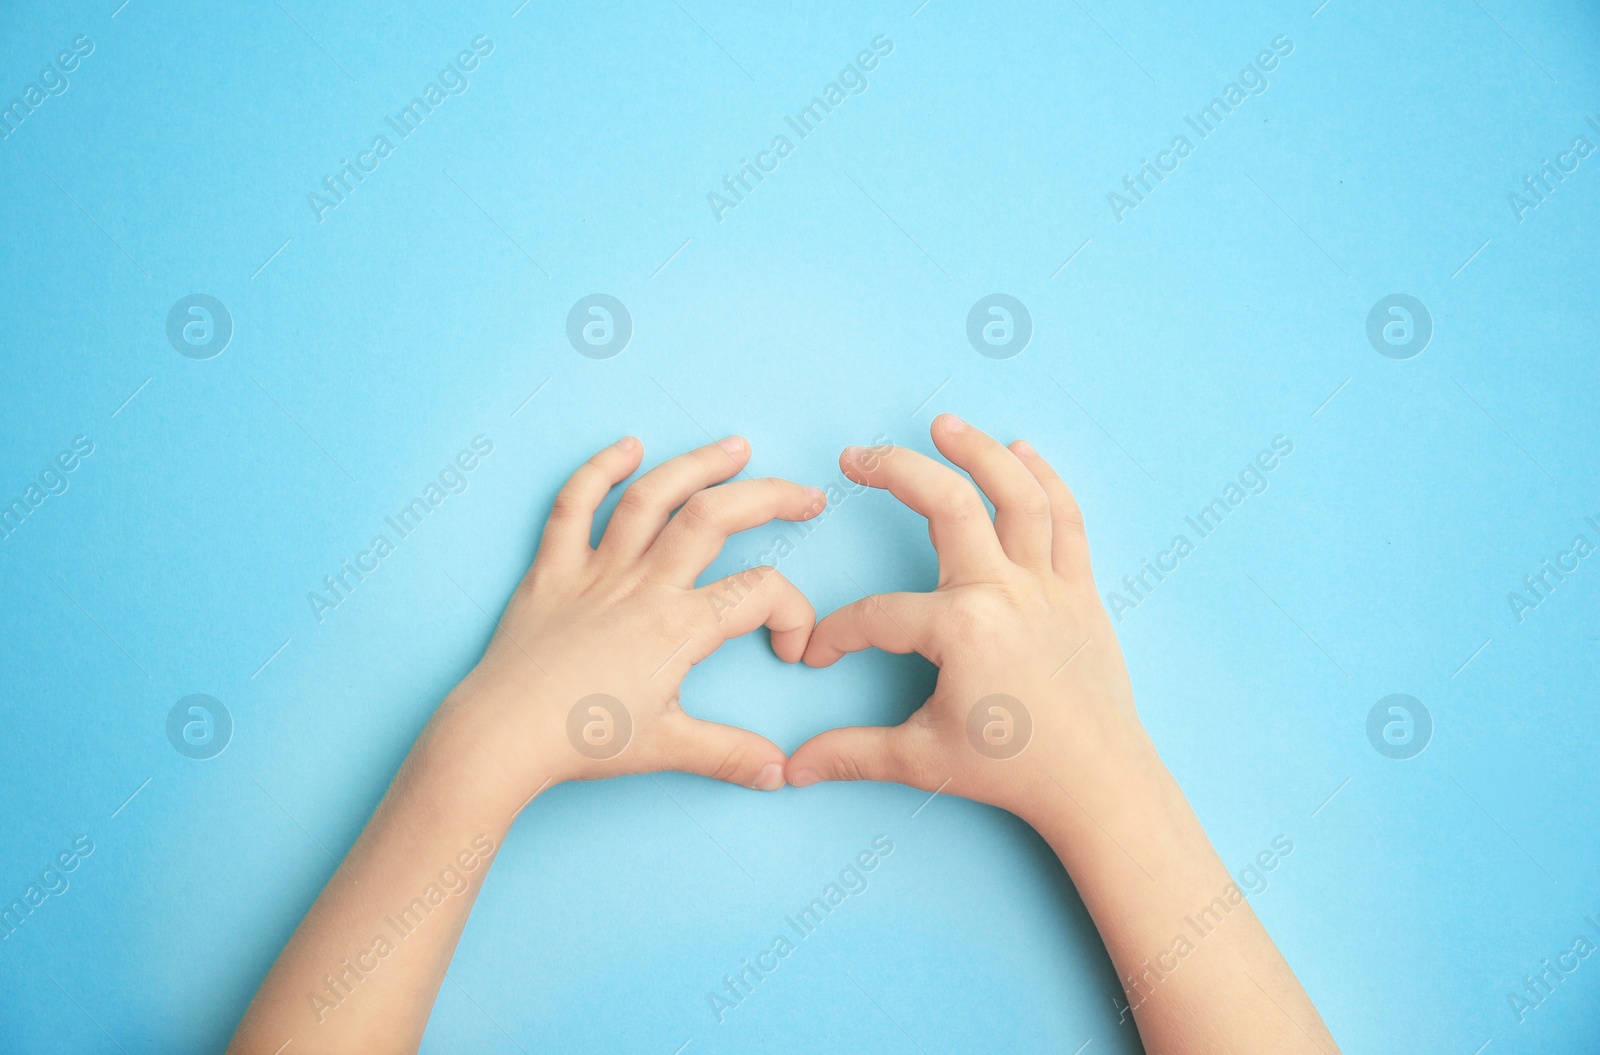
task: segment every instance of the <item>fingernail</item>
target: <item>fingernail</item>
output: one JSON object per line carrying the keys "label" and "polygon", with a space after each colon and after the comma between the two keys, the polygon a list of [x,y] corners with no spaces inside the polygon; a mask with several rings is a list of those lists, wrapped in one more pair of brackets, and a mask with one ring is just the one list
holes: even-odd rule
{"label": "fingernail", "polygon": [[808,502],[808,510],[811,516],[820,513],[826,506],[827,502],[825,494],[821,489],[813,486],[806,486],[805,492]]}
{"label": "fingernail", "polygon": [[945,413],[940,416],[939,421],[942,428],[949,432],[960,432],[968,427],[966,422],[959,417],[951,413]]}
{"label": "fingernail", "polygon": [[769,792],[778,790],[785,785],[783,766],[778,763],[768,763],[761,771],[754,785],[755,789]]}
{"label": "fingernail", "polygon": [[614,446],[618,449],[624,451],[631,451],[636,446],[637,440],[633,437],[629,436],[623,438],[616,442]]}
{"label": "fingernail", "polygon": [[802,768],[790,775],[789,782],[793,787],[805,787],[815,784],[820,779],[817,771]]}
{"label": "fingernail", "polygon": [[733,435],[718,441],[718,445],[730,453],[738,453],[745,449],[746,442],[742,436]]}
{"label": "fingernail", "polygon": [[863,448],[858,445],[846,446],[842,453],[842,459],[847,463],[851,465],[855,465],[859,459]]}
{"label": "fingernail", "polygon": [[1036,452],[1032,445],[1025,440],[1018,440],[1013,443],[1013,448],[1016,453],[1029,456],[1034,456]]}

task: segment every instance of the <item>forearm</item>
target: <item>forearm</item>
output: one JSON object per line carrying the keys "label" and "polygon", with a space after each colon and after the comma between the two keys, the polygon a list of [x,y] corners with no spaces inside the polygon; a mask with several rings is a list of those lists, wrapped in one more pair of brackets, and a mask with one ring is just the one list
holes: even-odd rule
{"label": "forearm", "polygon": [[411,1052],[418,1047],[439,988],[470,910],[518,806],[504,789],[510,786],[469,749],[471,735],[448,702],[414,747],[370,821],[269,972],[227,1051],[273,1055],[292,1037],[292,1052]]}
{"label": "forearm", "polygon": [[1104,781],[1056,773],[1026,818],[1050,844],[1071,875],[1108,948],[1147,1050],[1153,1055],[1335,1053],[1338,1048],[1307,995],[1218,856],[1188,802],[1142,732],[1108,758]]}

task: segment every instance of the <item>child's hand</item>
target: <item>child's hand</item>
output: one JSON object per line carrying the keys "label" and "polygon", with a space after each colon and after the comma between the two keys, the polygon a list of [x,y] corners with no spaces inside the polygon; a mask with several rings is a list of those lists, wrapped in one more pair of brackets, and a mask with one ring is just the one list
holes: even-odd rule
{"label": "child's hand", "polygon": [[840,728],[824,732],[801,746],[788,762],[788,782],[800,787],[821,780],[881,780],[948,792],[1006,808],[1025,817],[1044,796],[1061,802],[1061,792],[1148,755],[1119,644],[1093,585],[1082,515],[1068,488],[1037,452],[1020,440],[1008,448],[952,415],[941,415],[931,429],[934,442],[945,457],[967,471],[996,509],[992,522],[972,481],[932,459],[904,448],[847,448],[840,461],[852,480],[885,489],[926,518],[939,561],[938,585],[932,593],[892,593],[867,597],[832,613],[817,625],[803,658],[809,666],[829,666],[846,653],[873,647],[896,653],[917,652],[940,667],[935,694],[901,726]]}
{"label": "child's hand", "polygon": [[679,685],[690,669],[727,640],[766,624],[776,653],[788,663],[800,659],[814,625],[815,611],[799,590],[773,568],[756,568],[697,589],[694,581],[716,557],[728,536],[775,519],[807,520],[826,504],[821,490],[778,479],[747,479],[712,488],[742,470],[750,455],[749,443],[735,436],[663,462],[626,489],[597,548],[590,545],[594,513],[612,487],[633,473],[643,458],[642,444],[630,437],[596,454],[570,478],[556,499],[532,566],[511,599],[484,657],[439,713],[445,732],[488,763],[483,769],[499,797],[516,806],[551,782],[678,769],[768,791],[782,787],[785,756],[781,748],[754,732],[689,717],[679,706]]}

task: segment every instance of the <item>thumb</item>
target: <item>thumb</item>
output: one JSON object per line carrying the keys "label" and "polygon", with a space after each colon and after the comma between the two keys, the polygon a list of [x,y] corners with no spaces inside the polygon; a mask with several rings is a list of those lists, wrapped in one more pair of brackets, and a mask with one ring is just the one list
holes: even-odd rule
{"label": "thumb", "polygon": [[921,787],[920,769],[911,755],[908,730],[904,725],[892,727],[867,726],[835,728],[819,734],[801,745],[789,759],[786,774],[789,783],[802,788],[821,781],[848,781],[863,780],[900,783]]}
{"label": "thumb", "polygon": [[786,757],[781,749],[771,741],[749,730],[695,718],[680,712],[663,724],[659,741],[662,768],[692,773],[763,791],[774,791],[784,786],[784,766]]}

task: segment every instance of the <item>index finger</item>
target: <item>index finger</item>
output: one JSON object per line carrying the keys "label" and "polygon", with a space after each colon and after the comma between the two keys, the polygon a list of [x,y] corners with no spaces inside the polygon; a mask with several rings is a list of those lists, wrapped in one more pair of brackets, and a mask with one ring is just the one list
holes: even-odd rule
{"label": "index finger", "polygon": [[851,480],[886,490],[929,521],[929,535],[939,558],[941,584],[949,579],[977,577],[996,571],[1009,563],[981,497],[969,481],[954,470],[918,452],[896,446],[850,447],[841,454],[840,466]]}
{"label": "index finger", "polygon": [[898,654],[916,652],[937,665],[941,663],[942,657],[936,646],[938,608],[932,595],[901,592],[869,595],[832,612],[812,629],[802,659],[810,667],[826,667],[838,661],[843,655],[871,648]]}

